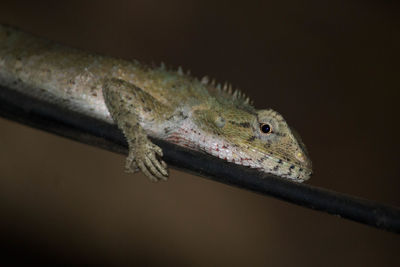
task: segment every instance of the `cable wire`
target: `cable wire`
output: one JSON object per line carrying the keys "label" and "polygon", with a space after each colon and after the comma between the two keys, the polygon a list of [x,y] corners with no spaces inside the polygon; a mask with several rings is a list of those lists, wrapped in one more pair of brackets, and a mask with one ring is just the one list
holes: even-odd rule
{"label": "cable wire", "polygon": [[[206,178],[252,191],[257,193],[274,197],[285,201],[316,210],[322,211],[364,224],[400,234],[400,209],[395,207],[368,200],[355,197],[305,184],[296,183],[263,173],[256,170],[230,163],[209,155],[187,149],[156,139],[151,140],[161,147],[164,153],[163,159],[172,167]],[[0,86],[0,116],[37,128],[84,143],[103,148],[114,152],[127,154],[127,144],[122,134],[116,126],[93,118],[89,116],[63,109],[58,106],[35,98],[14,90]]]}

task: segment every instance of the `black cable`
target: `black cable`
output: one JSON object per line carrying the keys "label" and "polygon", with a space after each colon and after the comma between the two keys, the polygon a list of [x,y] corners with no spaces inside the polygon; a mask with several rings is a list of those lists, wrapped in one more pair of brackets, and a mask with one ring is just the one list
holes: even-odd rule
{"label": "black cable", "polygon": [[[393,232],[400,233],[400,209],[398,208],[363,199],[315,187],[310,185],[291,182],[274,176],[265,174],[252,169],[233,164],[205,154],[193,151],[159,140],[152,140],[164,150],[164,160],[172,167],[196,174],[216,181],[246,189],[262,194],[272,196],[295,204],[322,211],[378,228]],[[85,143],[120,153],[127,154],[127,145],[122,134],[115,126],[78,113],[67,110],[63,110],[58,106],[43,102],[18,92],[0,86],[0,116],[37,128],[44,130]]]}

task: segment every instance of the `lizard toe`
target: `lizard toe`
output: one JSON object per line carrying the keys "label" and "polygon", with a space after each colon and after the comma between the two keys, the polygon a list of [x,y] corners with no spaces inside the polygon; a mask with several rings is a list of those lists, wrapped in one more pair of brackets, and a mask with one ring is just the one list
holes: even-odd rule
{"label": "lizard toe", "polygon": [[125,172],[130,173],[135,173],[139,171],[139,169],[135,159],[136,158],[130,155],[126,159],[125,168]]}
{"label": "lizard toe", "polygon": [[159,179],[149,171],[147,167],[143,161],[139,160],[138,163],[138,165],[141,171],[153,182],[157,182]]}
{"label": "lizard toe", "polygon": [[146,165],[151,173],[159,179],[162,180],[166,180],[166,176],[160,171],[157,165],[158,165],[158,160],[154,154],[153,153],[146,155],[146,159],[145,161]]}
{"label": "lizard toe", "polygon": [[163,176],[166,180],[166,177],[168,177],[168,172],[166,163],[162,160],[157,158],[155,159],[152,160],[152,161],[154,165],[157,169]]}
{"label": "lizard toe", "polygon": [[152,146],[151,150],[155,152],[158,156],[162,157],[163,156],[163,152],[161,148],[158,146],[154,144],[152,144]]}

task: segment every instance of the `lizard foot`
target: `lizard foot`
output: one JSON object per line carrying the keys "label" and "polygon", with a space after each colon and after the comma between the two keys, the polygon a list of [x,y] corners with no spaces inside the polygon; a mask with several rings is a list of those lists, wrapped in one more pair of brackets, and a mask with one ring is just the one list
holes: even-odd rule
{"label": "lizard foot", "polygon": [[160,180],[166,181],[168,177],[167,165],[161,158],[163,155],[162,149],[145,138],[143,141],[143,139],[135,145],[134,149],[130,149],[129,155],[126,160],[126,164],[125,168],[127,172],[131,173],[136,172],[140,169],[151,181],[156,182]]}

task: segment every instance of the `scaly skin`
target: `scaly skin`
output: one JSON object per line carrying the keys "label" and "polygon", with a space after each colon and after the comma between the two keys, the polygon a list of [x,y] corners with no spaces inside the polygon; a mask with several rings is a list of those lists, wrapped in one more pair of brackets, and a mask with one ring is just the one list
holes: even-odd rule
{"label": "scaly skin", "polygon": [[139,63],[92,54],[69,48],[41,39],[6,26],[0,26],[0,84],[76,111],[88,114],[109,122],[115,122],[125,135],[129,145],[129,155],[126,162],[126,170],[133,173],[139,169],[153,181],[166,180],[168,175],[166,164],[161,160],[162,150],[149,140],[148,136],[164,139],[175,144],[211,154],[222,159],[299,182],[309,179],[311,172],[311,162],[300,139],[293,132],[280,114],[270,109],[256,110],[245,96],[238,90],[232,92],[231,86],[227,85],[222,86],[209,81],[207,76],[200,80],[183,73],[179,67],[178,71],[167,70],[163,64],[159,67],[150,67]]}

